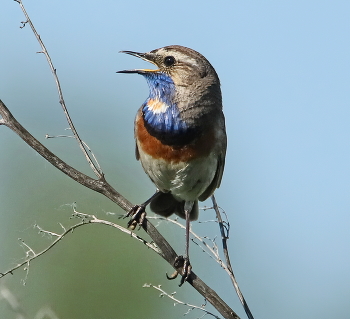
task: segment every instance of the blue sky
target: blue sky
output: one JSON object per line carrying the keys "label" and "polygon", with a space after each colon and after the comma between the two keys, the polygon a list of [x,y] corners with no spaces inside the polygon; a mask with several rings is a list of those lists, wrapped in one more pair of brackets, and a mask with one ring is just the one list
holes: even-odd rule
{"label": "blue sky", "polygon": [[[49,51],[59,74],[66,100],[76,126],[90,146],[95,150],[108,177],[121,176],[127,181],[124,192],[136,202],[150,195],[153,189],[133,155],[133,116],[148,94],[147,85],[143,77],[114,73],[119,70],[150,66],[145,62],[117,52],[121,50],[146,51],[172,44],[188,46],[202,53],[214,66],[221,80],[228,137],[228,153],[222,186],[217,192],[218,203],[227,211],[231,225],[230,249],[237,277],[255,318],[347,318],[349,313],[350,281],[350,94],[350,1],[185,1],[169,2],[157,1],[106,1],[102,3],[81,1],[38,1],[24,1],[28,11]],[[23,16],[18,5],[13,1],[8,0],[1,3],[0,35],[2,44],[0,66],[0,97],[27,128],[38,137],[47,133],[62,134],[66,126],[59,104],[52,77],[43,56],[34,52],[41,50],[29,28],[19,29]],[[4,128],[0,126],[1,170],[0,191],[8,187],[8,182],[16,168],[12,166],[12,157],[27,149]],[[244,318],[229,283],[224,289],[234,308]],[[72,152],[63,156],[74,163],[78,163],[80,154]],[[0,194],[0,200],[10,208],[10,201]],[[50,146],[64,152],[63,144]],[[7,213],[0,208],[0,220]],[[12,143],[18,148],[11,151]]]}

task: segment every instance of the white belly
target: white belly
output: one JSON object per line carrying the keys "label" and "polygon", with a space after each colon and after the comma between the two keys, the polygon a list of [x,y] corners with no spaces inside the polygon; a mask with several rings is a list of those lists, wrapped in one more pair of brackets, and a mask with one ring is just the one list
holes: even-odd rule
{"label": "white belly", "polygon": [[165,192],[170,191],[174,196],[180,200],[191,201],[197,200],[200,195],[205,191],[212,181],[214,177],[217,165],[217,157],[214,152],[211,155],[186,162],[170,163],[162,159],[155,159],[140,150],[140,160],[144,169],[160,191]]}

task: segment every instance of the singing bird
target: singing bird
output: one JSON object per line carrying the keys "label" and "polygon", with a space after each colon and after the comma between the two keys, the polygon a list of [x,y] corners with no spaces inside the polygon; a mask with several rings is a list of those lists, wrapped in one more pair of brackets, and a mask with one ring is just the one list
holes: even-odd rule
{"label": "singing bird", "polygon": [[189,235],[190,221],[198,219],[198,200],[203,201],[210,197],[219,186],[223,175],[227,142],[224,115],[222,109],[222,99],[219,79],[215,70],[206,58],[199,53],[189,48],[177,45],[171,45],[143,53],[128,51],[121,52],[138,57],[155,65],[157,69],[139,69],[118,71],[118,73],[134,73],[143,75],[146,79],[150,90],[149,96],[137,112],[134,129],[136,144],[136,157],[141,163],[144,170],[157,188],[156,193],[147,201],[133,209],[134,220],[143,212],[149,203],[152,211],[159,215],[167,217],[174,213],[186,220],[186,241],[185,256],[179,256],[176,262],[182,266],[182,274],[181,284],[188,279],[191,272],[191,266],[189,260]]}

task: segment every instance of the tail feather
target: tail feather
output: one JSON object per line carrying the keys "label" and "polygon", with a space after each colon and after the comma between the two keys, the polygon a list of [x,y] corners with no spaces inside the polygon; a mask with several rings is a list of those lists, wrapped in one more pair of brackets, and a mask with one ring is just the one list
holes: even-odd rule
{"label": "tail feather", "polygon": [[[150,207],[153,212],[164,217],[168,217],[174,213],[180,217],[185,219],[185,214],[184,209],[185,201],[179,201],[170,193],[162,193],[150,202]],[[197,220],[199,211],[198,206],[198,201],[196,200],[193,205],[192,209],[190,213],[190,220]]]}

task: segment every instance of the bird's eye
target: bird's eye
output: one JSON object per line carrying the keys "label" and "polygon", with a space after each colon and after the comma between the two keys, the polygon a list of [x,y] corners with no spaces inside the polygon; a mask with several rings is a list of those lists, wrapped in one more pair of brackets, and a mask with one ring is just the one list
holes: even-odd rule
{"label": "bird's eye", "polygon": [[167,56],[166,58],[165,56],[164,62],[165,66],[169,67],[170,66],[174,64],[175,62],[175,58],[172,56]]}

